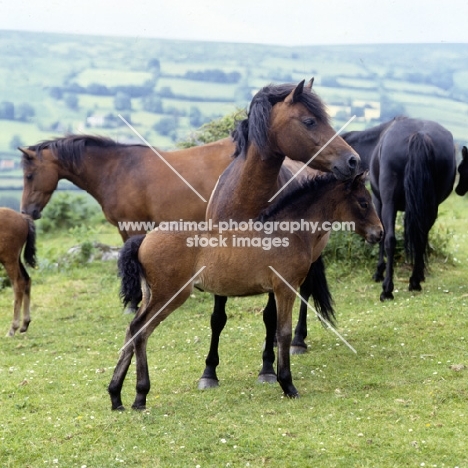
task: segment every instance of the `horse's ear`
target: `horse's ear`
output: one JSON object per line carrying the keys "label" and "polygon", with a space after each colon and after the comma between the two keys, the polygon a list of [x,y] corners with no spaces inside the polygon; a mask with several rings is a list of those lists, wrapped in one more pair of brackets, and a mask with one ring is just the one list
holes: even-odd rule
{"label": "horse's ear", "polygon": [[311,92],[312,88],[314,82],[314,78],[313,76],[305,87],[309,92],[310,90]]}
{"label": "horse's ear", "polygon": [[356,175],[353,180],[351,185],[351,189],[355,189],[360,184],[365,183],[366,180],[368,175],[368,171],[364,171]]}
{"label": "horse's ear", "polygon": [[35,152],[30,150],[27,148],[18,147],[18,150],[22,152],[23,154],[23,159],[27,160],[29,161],[33,159],[35,155]]}
{"label": "horse's ear", "polygon": [[298,101],[299,96],[303,93],[305,80],[302,80],[287,97],[286,96],[285,102],[289,104],[293,104]]}
{"label": "horse's ear", "polygon": [[463,160],[467,160],[468,158],[468,150],[466,146],[463,146],[462,149],[462,156]]}

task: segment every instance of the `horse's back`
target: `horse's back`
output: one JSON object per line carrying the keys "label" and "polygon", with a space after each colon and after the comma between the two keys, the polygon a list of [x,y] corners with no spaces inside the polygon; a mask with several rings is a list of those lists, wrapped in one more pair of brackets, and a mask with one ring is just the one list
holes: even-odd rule
{"label": "horse's back", "polygon": [[[416,166],[429,172],[433,178],[436,191],[441,201],[446,198],[452,189],[456,170],[456,162],[453,138],[451,132],[437,122],[418,119],[403,118],[395,120],[382,137],[381,146],[378,153],[378,161],[374,161],[371,167],[374,173],[378,172],[379,181],[378,185],[381,192],[383,183],[387,183],[393,186],[399,185],[405,175],[410,158],[421,158],[421,163]],[[418,139],[422,143],[417,145]],[[391,184],[388,180],[394,180]],[[426,146],[422,144],[424,140]]]}
{"label": "horse's back", "polygon": [[9,255],[17,255],[19,249],[23,246],[26,241],[28,233],[28,221],[25,216],[11,209],[0,207],[0,263]]}

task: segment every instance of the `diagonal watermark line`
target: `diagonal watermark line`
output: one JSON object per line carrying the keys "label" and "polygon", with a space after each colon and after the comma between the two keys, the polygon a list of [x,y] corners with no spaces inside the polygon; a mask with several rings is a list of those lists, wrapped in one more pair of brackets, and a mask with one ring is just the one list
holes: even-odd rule
{"label": "diagonal watermark line", "polygon": [[350,350],[357,354],[357,352],[354,347],[351,346],[336,330],[328,321],[324,318],[304,299],[283,277],[278,271],[271,266],[268,266],[296,295],[303,303],[307,305],[307,307],[311,309],[328,327],[330,329],[340,338],[342,342],[348,346]]}
{"label": "diagonal watermark line", "polygon": [[354,115],[335,133],[333,137],[328,140],[317,152],[311,159],[288,180],[288,182],[283,185],[267,202],[271,202],[275,198],[309,165],[311,161],[313,161],[332,141],[352,122],[357,115]]}
{"label": "diagonal watermark line", "polygon": [[137,336],[146,329],[151,322],[174,300],[184,288],[190,284],[207,266],[203,266],[176,292],[159,310],[150,320],[136,332],[129,341],[125,343],[123,347],[119,351],[120,354],[128,345],[132,343]]}
{"label": "diagonal watermark line", "polygon": [[143,141],[170,169],[185,183],[188,187],[206,203],[207,203],[207,200],[188,182],[170,163],[152,146],[150,144],[127,120],[120,114],[118,114],[119,118]]}

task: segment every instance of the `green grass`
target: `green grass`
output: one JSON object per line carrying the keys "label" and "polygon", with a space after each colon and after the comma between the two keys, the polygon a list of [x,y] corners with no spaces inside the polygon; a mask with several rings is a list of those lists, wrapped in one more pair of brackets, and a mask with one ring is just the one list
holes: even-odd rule
{"label": "green grass", "polygon": [[[41,467],[45,466],[88,467],[142,466],[163,467],[218,467],[223,466],[280,467],[451,467],[468,465],[464,442],[468,429],[466,369],[456,372],[449,366],[468,363],[467,336],[468,306],[468,253],[466,227],[467,201],[453,195],[442,205],[436,230],[453,232],[449,244],[454,261],[433,260],[422,293],[407,292],[409,269],[404,263],[396,268],[395,301],[382,303],[378,299],[381,286],[370,279],[375,264],[328,264],[328,278],[336,303],[340,332],[357,350],[356,356],[333,334],[323,329],[313,317],[309,317],[308,354],[292,357],[292,373],[302,398],[291,401],[282,397],[279,386],[256,384],[264,334],[261,313],[266,297],[229,299],[228,322],[221,339],[220,388],[200,393],[195,386],[202,372],[209,341],[209,316],[212,304],[210,295],[196,292],[183,307],[169,317],[150,337],[148,352],[152,386],[146,411],[111,412],[107,389],[130,316],[124,315],[118,297],[118,281],[115,262],[82,264],[67,260],[66,253],[71,246],[95,239],[111,245],[121,244],[116,229],[108,226],[38,236],[40,267],[33,274],[32,322],[29,331],[12,339],[0,338],[0,457],[2,467]],[[12,289],[0,290],[1,329],[6,333],[12,316]],[[134,397],[135,374],[132,365],[123,390],[123,402],[129,407]]]}

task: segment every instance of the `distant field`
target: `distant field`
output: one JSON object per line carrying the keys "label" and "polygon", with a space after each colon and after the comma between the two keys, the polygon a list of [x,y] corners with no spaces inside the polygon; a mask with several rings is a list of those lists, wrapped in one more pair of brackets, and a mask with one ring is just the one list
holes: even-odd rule
{"label": "distant field", "polygon": [[157,90],[161,90],[161,88],[168,87],[172,90],[173,93],[179,96],[184,96],[192,98],[196,100],[201,98],[219,100],[225,100],[234,101],[235,97],[235,92],[238,86],[235,84],[211,83],[175,78],[162,78],[158,81]]}
{"label": "distant field", "polygon": [[152,74],[148,72],[138,71],[125,71],[118,69],[86,69],[77,76],[76,81],[79,85],[85,87],[91,84],[98,83],[109,87],[120,86],[142,85],[147,81],[152,79]]}

